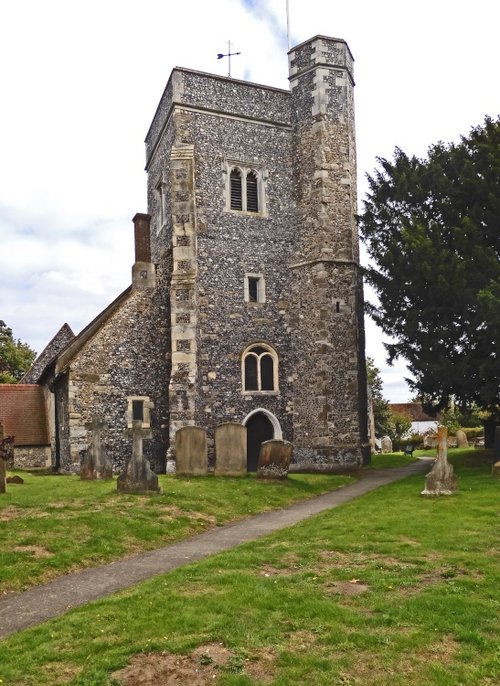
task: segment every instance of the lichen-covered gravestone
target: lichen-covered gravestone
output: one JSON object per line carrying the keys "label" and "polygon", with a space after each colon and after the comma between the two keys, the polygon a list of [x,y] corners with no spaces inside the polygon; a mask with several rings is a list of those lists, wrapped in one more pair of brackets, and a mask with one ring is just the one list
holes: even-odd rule
{"label": "lichen-covered gravestone", "polygon": [[457,430],[456,433],[457,448],[467,448],[470,446],[469,445],[466,433],[462,430]]}
{"label": "lichen-covered gravestone", "polygon": [[124,470],[119,476],[117,482],[117,490],[121,492],[134,493],[138,494],[145,493],[159,492],[160,488],[158,482],[158,477],[150,468],[149,462],[143,457],[143,440],[152,438],[151,429],[144,429],[141,420],[132,420],[132,428],[127,430],[128,435],[132,436],[133,443],[132,452],[132,457],[127,463]]}
{"label": "lichen-covered gravestone", "polygon": [[292,455],[293,447],[291,442],[275,439],[266,441],[261,444],[256,477],[258,478],[279,479],[283,479],[288,477],[289,467]]}
{"label": "lichen-covered gravestone", "polygon": [[386,436],[381,439],[381,452],[384,453],[389,453],[393,452],[393,448],[391,439],[387,436]]}
{"label": "lichen-covered gravestone", "polygon": [[6,464],[5,460],[1,457],[0,458],[0,493],[5,493],[6,491]]}
{"label": "lichen-covered gravestone", "polygon": [[426,496],[452,495],[457,490],[457,479],[454,473],[452,465],[448,462],[447,457],[448,442],[447,439],[447,428],[443,426],[438,426],[438,451],[436,461],[431,471],[426,477],[425,488],[421,493]]}
{"label": "lichen-covered gravestone", "polygon": [[500,426],[495,427],[494,446],[494,459],[492,469],[492,475],[500,476]]}
{"label": "lichen-covered gravestone", "polygon": [[206,432],[203,428],[196,426],[186,426],[177,430],[175,438],[176,474],[184,476],[201,476],[208,474],[207,437]]}
{"label": "lichen-covered gravestone", "polygon": [[241,424],[234,422],[227,422],[216,427],[215,434],[215,452],[216,456],[215,467],[215,476],[244,476],[247,472],[247,428]]}

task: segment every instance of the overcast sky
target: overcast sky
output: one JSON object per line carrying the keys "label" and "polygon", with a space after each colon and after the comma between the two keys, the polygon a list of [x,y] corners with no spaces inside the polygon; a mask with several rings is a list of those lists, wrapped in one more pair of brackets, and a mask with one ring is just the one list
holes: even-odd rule
{"label": "overcast sky", "polygon": [[[232,77],[283,88],[288,88],[286,0],[187,0],[181,3],[164,0],[3,0],[0,4],[0,96],[2,100],[0,119],[0,317],[13,329],[14,335],[40,352],[65,321],[77,333],[129,284],[133,252],[132,218],[136,212],[147,212],[144,138],[172,68],[177,65],[226,76],[227,60],[216,60],[216,53],[227,52],[227,40],[241,55],[232,59]],[[317,34],[345,38],[355,58],[357,140],[360,204],[366,189],[365,174],[374,171],[377,156],[391,157],[396,145],[409,154],[424,156],[431,143],[455,141],[489,115],[498,116],[500,57],[498,33],[500,6],[496,0],[421,0],[412,3],[401,0],[351,0],[340,2],[321,0],[289,0],[292,46]],[[367,321],[367,352],[382,370],[385,397],[395,403],[410,400],[403,363],[387,368],[382,334]]]}

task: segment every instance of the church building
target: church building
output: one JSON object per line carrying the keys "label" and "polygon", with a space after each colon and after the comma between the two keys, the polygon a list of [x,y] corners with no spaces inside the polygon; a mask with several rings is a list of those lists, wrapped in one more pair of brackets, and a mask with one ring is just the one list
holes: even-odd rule
{"label": "church building", "polygon": [[131,285],[79,334],[55,346],[48,362],[26,381],[43,385],[50,395],[53,459],[55,467],[76,472],[91,440],[93,418],[105,420],[102,442],[119,470],[131,454],[131,442],[125,431],[135,418],[152,431],[152,439],[144,442],[144,454],[157,472],[175,464],[175,434],[178,429],[191,424],[207,429],[211,462],[215,427],[224,422],[239,422],[247,427],[248,470],[255,470],[261,441],[277,437],[293,442],[293,470],[330,471],[358,467],[369,460],[362,284],[356,216],[356,156],[353,88],[353,59],[345,40],[316,36],[289,51],[289,91],[181,68],[173,69],[146,137],[147,212],[134,216],[135,259]]}

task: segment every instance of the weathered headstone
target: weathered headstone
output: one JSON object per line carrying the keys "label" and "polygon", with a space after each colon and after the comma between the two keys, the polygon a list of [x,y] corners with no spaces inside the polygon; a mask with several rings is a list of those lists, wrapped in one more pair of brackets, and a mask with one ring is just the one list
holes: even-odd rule
{"label": "weathered headstone", "polygon": [[437,434],[433,431],[431,431],[424,434],[423,445],[424,448],[436,448],[437,446]]}
{"label": "weathered headstone", "polygon": [[422,495],[430,496],[447,495],[453,494],[457,488],[457,479],[454,474],[452,465],[447,461],[447,450],[448,446],[447,437],[447,428],[443,426],[438,426],[438,452],[436,461],[431,471],[426,477],[425,488],[422,492]]}
{"label": "weathered headstone", "polygon": [[102,443],[102,432],[106,426],[106,422],[100,418],[94,417],[91,422],[84,426],[92,432],[92,438],[91,443],[81,463],[80,478],[86,480],[99,478],[112,478],[112,464]]}
{"label": "weathered headstone", "polygon": [[24,484],[24,479],[18,475],[14,475],[6,478],[6,483],[15,484]]}
{"label": "weathered headstone", "polygon": [[500,426],[496,426],[495,430],[494,441],[494,449],[493,454],[494,454],[492,470],[492,475],[500,476]]}
{"label": "weathered headstone", "polygon": [[186,426],[177,430],[175,438],[176,470],[176,474],[184,476],[201,476],[208,474],[207,437],[206,432],[203,428],[196,426]]}
{"label": "weathered headstone", "polygon": [[469,445],[466,433],[462,430],[457,430],[456,433],[456,437],[457,447],[460,448],[467,448],[470,446]]}
{"label": "weathered headstone", "polygon": [[127,434],[132,436],[133,443],[132,450],[132,457],[127,463],[124,470],[119,476],[117,482],[117,490],[121,492],[134,493],[144,493],[159,492],[158,477],[150,468],[149,462],[143,457],[143,440],[152,438],[152,433],[151,429],[143,429],[141,420],[133,420],[131,429],[127,429]]}
{"label": "weathered headstone", "polygon": [[391,439],[387,436],[386,436],[381,439],[381,452],[384,453],[389,453],[393,452],[393,448]]}
{"label": "weathered headstone", "polygon": [[264,442],[261,444],[256,477],[260,478],[281,479],[287,478],[293,449],[293,444],[287,441],[273,439]]}
{"label": "weathered headstone", "polygon": [[215,453],[216,457],[215,466],[215,476],[244,476],[247,472],[247,428],[241,424],[234,422],[227,422],[216,427],[215,432]]}
{"label": "weathered headstone", "polygon": [[0,493],[5,493],[6,491],[6,462],[1,456],[0,458]]}

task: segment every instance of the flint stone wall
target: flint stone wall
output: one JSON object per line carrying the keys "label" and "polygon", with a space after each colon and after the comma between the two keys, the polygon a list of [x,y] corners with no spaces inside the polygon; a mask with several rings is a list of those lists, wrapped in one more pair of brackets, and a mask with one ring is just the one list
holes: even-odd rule
{"label": "flint stone wall", "polygon": [[168,415],[163,382],[168,372],[164,341],[168,338],[166,326],[162,318],[167,308],[161,295],[153,298],[151,291],[131,289],[124,301],[102,325],[95,334],[72,359],[59,389],[60,399],[59,412],[61,469],[78,473],[82,459],[91,441],[91,432],[86,426],[95,416],[104,419],[107,428],[102,431],[102,444],[112,461],[114,471],[120,471],[131,456],[131,441],[125,435],[127,424],[125,416],[128,407],[127,396],[147,396],[156,404],[152,414],[153,439],[145,444],[144,453],[157,472],[164,469]]}

